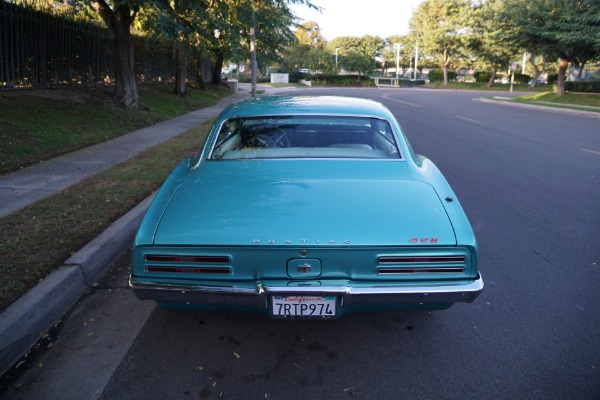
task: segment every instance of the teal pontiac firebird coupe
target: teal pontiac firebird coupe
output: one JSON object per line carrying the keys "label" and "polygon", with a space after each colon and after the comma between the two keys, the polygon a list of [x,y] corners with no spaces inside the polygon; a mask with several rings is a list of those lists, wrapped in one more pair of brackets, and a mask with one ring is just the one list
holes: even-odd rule
{"label": "teal pontiac firebird coupe", "polygon": [[152,299],[165,308],[226,311],[258,311],[275,318],[335,318],[347,312],[410,309],[444,309],[456,302],[472,302],[481,292],[484,284],[478,271],[477,244],[468,220],[446,179],[428,158],[414,154],[401,128],[389,110],[377,102],[356,98],[329,96],[267,97],[241,101],[230,106],[218,116],[197,156],[183,160],[166,179],[142,221],[133,246],[130,286],[139,299]]}

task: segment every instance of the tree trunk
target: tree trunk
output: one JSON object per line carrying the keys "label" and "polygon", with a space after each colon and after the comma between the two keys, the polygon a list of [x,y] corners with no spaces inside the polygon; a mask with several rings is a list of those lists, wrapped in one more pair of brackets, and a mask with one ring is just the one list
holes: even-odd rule
{"label": "tree trunk", "polygon": [[189,55],[188,51],[180,46],[175,46],[176,60],[176,67],[175,84],[175,88],[174,93],[179,97],[183,97],[187,95],[186,81],[187,79],[187,67],[188,63]]}
{"label": "tree trunk", "polygon": [[96,10],[112,33],[113,41],[114,64],[115,86],[115,95],[119,104],[126,109],[139,109],[139,104],[134,59],[133,43],[130,28],[135,18],[137,7],[131,8],[128,3],[121,3],[113,8],[112,10],[104,0],[92,0],[91,5]]}
{"label": "tree trunk", "polygon": [[578,74],[576,80],[578,81],[582,81],[583,71],[585,67],[586,63],[586,60],[579,65],[579,69]]}
{"label": "tree trunk", "polygon": [[199,51],[195,51],[196,71],[196,88],[200,90],[205,90],[204,80],[203,73],[203,60],[199,53],[201,53]]}
{"label": "tree trunk", "polygon": [[492,88],[494,82],[496,78],[497,67],[494,63],[494,65],[492,65],[491,74],[490,80],[488,81],[487,85],[486,85],[488,89]]}
{"label": "tree trunk", "polygon": [[447,87],[448,85],[448,68],[446,64],[445,63],[442,67],[443,71],[443,86]]}
{"label": "tree trunk", "polygon": [[565,93],[565,88],[566,72],[568,68],[568,61],[561,59],[559,61],[559,66],[557,84],[557,88],[556,95],[559,96],[563,96]]}
{"label": "tree trunk", "polygon": [[254,9],[252,11],[252,26],[250,32],[250,36],[251,36],[250,40],[251,64],[251,95],[254,99],[257,95],[257,91],[256,87],[257,83],[256,72],[257,68],[256,61],[256,19]]}
{"label": "tree trunk", "polygon": [[224,57],[221,51],[216,51],[215,54],[216,55],[212,73],[211,82],[212,84],[216,85],[220,85],[221,83],[221,75],[224,59]]}
{"label": "tree trunk", "polygon": [[542,72],[537,66],[534,62],[532,62],[533,70],[533,77],[529,85],[530,88],[534,88],[536,85],[538,80],[542,73]]}
{"label": "tree trunk", "polygon": [[115,83],[115,94],[120,105],[127,109],[139,109],[139,103],[136,78],[135,74],[134,55],[132,38],[130,28],[133,21],[129,8],[125,7],[124,9],[118,9],[113,12],[114,26],[113,37],[114,53]]}

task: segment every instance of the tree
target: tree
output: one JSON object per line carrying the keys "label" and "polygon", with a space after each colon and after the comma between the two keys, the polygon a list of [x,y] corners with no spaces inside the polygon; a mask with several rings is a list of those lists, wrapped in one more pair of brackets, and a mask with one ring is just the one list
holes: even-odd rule
{"label": "tree", "polygon": [[324,47],[326,41],[322,35],[319,25],[314,21],[307,21],[297,26],[295,33],[296,38],[299,46],[306,46],[314,48],[319,47]]}
{"label": "tree", "polygon": [[[226,22],[231,25],[229,41],[234,44],[241,34],[239,27],[251,27],[241,32],[254,31],[257,27],[253,21],[254,16],[260,14],[266,17],[271,14],[272,20],[263,20],[263,32],[270,40],[270,44],[277,43],[276,37],[281,40],[281,20],[290,25],[292,20],[280,17],[291,14],[288,7],[288,3],[303,4],[317,9],[309,0],[141,0],[72,0],[89,6],[98,13],[113,35],[113,44],[115,79],[115,94],[120,105],[128,109],[135,109],[139,108],[131,28],[140,10],[144,7],[156,7],[162,23],[157,28],[165,32],[178,33],[180,37],[177,45],[180,67],[187,60],[188,54],[186,47],[198,44],[189,40],[189,34],[198,33],[202,37],[207,38],[214,31],[202,21],[203,10],[217,9],[215,21],[219,20],[220,12],[224,7],[230,10],[243,10],[243,12],[230,13]],[[281,48],[281,46],[265,47],[265,54],[272,54],[272,50]],[[178,74],[181,83],[187,71],[181,69]],[[193,21],[186,20],[188,14],[193,16]],[[272,32],[268,32],[269,28],[274,28]],[[170,29],[162,29],[167,25]],[[249,23],[249,14],[252,18]],[[276,26],[278,20],[280,25]]]}
{"label": "tree", "polygon": [[[502,68],[507,67],[516,54],[515,51],[509,50],[517,46],[508,46],[507,32],[499,17],[504,11],[504,0],[487,0],[474,10],[473,15],[471,28],[472,32],[467,41],[469,50],[479,58],[479,65],[485,65],[490,68],[490,77],[487,84],[488,89],[492,87],[495,80],[497,71]],[[519,54],[523,54],[519,48]]]}
{"label": "tree", "polygon": [[115,79],[115,95],[119,104],[126,109],[138,109],[139,104],[134,61],[133,43],[131,33],[131,27],[141,6],[145,3],[143,0],[138,1],[130,0],[80,0],[91,6],[100,16],[112,34],[113,44],[114,67]]}
{"label": "tree", "polygon": [[379,55],[383,47],[384,43],[383,39],[378,36],[366,35],[362,37],[356,37],[348,36],[335,38],[328,43],[328,49],[331,54],[334,54],[336,48],[338,49],[339,63],[345,70],[368,74],[373,70],[376,62],[375,58]]}
{"label": "tree", "polygon": [[396,62],[398,61],[400,66],[408,68],[412,64],[414,55],[416,41],[406,36],[393,35],[386,38],[383,46],[380,52],[380,64],[385,76],[385,71],[389,68],[396,68]]}
{"label": "tree", "polygon": [[329,73],[333,72],[335,68],[335,56],[328,51],[322,47],[317,47],[315,48],[311,48],[307,54],[306,63],[305,65],[315,73],[323,73],[323,71],[327,71]]}
{"label": "tree", "polygon": [[187,96],[187,88],[188,64],[192,56],[199,57],[202,53],[201,49],[211,49],[215,47],[219,39],[213,32],[219,32],[218,25],[213,17],[218,12],[214,9],[222,5],[218,2],[213,2],[211,6],[208,2],[191,0],[182,0],[160,1],[156,0],[156,7],[149,8],[146,12],[142,13],[143,26],[150,34],[158,36],[172,43],[175,63],[175,84],[174,93],[178,96]]}
{"label": "tree", "polygon": [[503,22],[511,30],[513,42],[518,44],[535,54],[543,55],[549,59],[559,59],[557,89],[556,95],[563,95],[565,91],[566,71],[570,65],[582,68],[588,62],[600,58],[600,3],[596,0],[507,0],[507,12],[504,13]]}
{"label": "tree", "polygon": [[370,73],[373,69],[374,63],[373,65],[374,59],[367,56],[356,51],[347,54],[343,57],[340,64],[346,71],[357,72],[359,73],[359,81],[362,74],[366,74]]}
{"label": "tree", "polygon": [[435,56],[444,75],[444,86],[448,86],[448,68],[450,64],[461,52],[464,47],[468,32],[471,9],[470,2],[466,0],[427,0],[420,4],[410,20],[410,26],[414,34],[418,37],[420,49]]}

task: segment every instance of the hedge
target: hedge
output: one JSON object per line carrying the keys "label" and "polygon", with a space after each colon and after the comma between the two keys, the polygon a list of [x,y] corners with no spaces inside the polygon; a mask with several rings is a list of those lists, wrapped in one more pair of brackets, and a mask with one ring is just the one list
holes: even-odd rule
{"label": "hedge", "polygon": [[593,93],[600,93],[600,81],[583,81],[585,82],[577,81],[574,82],[568,81],[565,84],[565,90],[570,92]]}
{"label": "hedge", "polygon": [[[432,82],[442,82],[444,79],[443,70],[441,69],[434,69],[429,72],[429,81]],[[456,72],[449,70],[447,72],[448,80],[451,81],[455,80],[457,76]]]}
{"label": "hedge", "polygon": [[474,77],[477,83],[478,82],[489,82],[489,81],[491,78],[491,73],[487,71],[478,71],[474,73]]}
{"label": "hedge", "polygon": [[526,74],[514,73],[514,83],[517,84],[527,84],[531,79],[531,77],[530,76]]}
{"label": "hedge", "polygon": [[312,81],[313,86],[374,86],[374,82],[370,78],[369,76],[349,75],[329,75],[320,74],[312,76]]}

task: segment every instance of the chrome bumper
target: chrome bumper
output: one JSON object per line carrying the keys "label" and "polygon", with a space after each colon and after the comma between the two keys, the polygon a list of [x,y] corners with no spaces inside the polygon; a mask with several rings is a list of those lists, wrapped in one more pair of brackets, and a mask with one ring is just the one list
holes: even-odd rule
{"label": "chrome bumper", "polygon": [[475,281],[465,284],[430,285],[410,286],[354,287],[348,286],[327,286],[309,287],[271,286],[259,284],[254,288],[181,285],[150,282],[130,276],[129,285],[138,299],[189,304],[224,305],[229,306],[248,306],[264,309],[268,309],[268,297],[275,295],[320,296],[340,296],[340,307],[349,307],[355,305],[380,305],[472,302],[482,291],[484,286],[482,278],[479,274]]}

